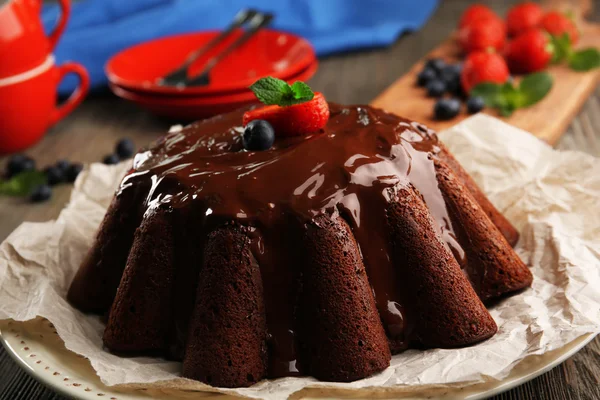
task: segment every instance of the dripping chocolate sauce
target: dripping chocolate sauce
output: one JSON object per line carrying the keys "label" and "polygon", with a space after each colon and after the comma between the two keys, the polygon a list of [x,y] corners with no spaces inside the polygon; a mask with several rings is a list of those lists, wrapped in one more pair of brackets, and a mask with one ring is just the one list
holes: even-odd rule
{"label": "dripping chocolate sauce", "polygon": [[222,221],[234,221],[251,228],[252,249],[261,270],[269,335],[270,359],[269,377],[301,375],[301,366],[296,363],[295,336],[293,324],[296,270],[300,267],[289,257],[298,247],[297,238],[290,227],[310,220],[323,213],[339,213],[350,224],[360,249],[382,321],[394,352],[407,348],[410,340],[410,321],[406,320],[390,254],[389,243],[386,231],[386,208],[396,186],[412,184],[421,194],[438,226],[441,235],[459,261],[464,258],[462,249],[456,240],[443,198],[438,186],[432,158],[439,150],[436,135],[419,124],[368,106],[342,106],[330,103],[331,116],[323,131],[308,136],[279,138],[268,151],[252,152],[244,150],[241,141],[243,111],[238,111],[195,123],[177,132],[170,133],[147,150],[136,155],[133,169],[123,180],[120,191],[128,190],[131,186],[145,180],[151,187],[145,205],[147,215],[160,206],[174,210],[191,209],[197,218],[187,222],[201,225],[198,231],[205,235]]}

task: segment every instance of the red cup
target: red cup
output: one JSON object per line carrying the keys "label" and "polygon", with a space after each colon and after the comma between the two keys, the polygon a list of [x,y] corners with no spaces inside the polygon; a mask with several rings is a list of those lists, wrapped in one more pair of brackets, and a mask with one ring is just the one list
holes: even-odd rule
{"label": "red cup", "polygon": [[70,0],[59,0],[62,11],[61,16],[51,36],[46,36],[40,17],[40,12],[42,5],[42,0],[13,0],[0,7],[0,78],[12,76],[30,70],[43,63],[52,52],[65,28],[70,12]]}
{"label": "red cup", "polygon": [[[0,79],[0,153],[10,153],[22,150],[34,144],[42,138],[46,130],[73,111],[83,100],[89,89],[89,77],[84,67],[79,64],[68,62],[60,66],[55,66],[53,56],[49,56],[44,63],[33,69],[23,73],[9,77]],[[63,78],[71,72],[79,76],[80,83],[76,90],[61,104],[57,104],[57,88]]]}

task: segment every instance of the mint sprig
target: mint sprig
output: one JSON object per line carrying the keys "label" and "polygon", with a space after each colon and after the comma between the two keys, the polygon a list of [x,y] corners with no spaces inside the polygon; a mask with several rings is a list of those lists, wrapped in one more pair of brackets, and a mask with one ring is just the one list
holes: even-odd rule
{"label": "mint sprig", "polygon": [[553,54],[552,62],[557,63],[566,61],[570,68],[577,71],[588,71],[595,68],[600,67],[600,52],[595,48],[591,47],[576,51],[572,47],[570,36],[566,33],[559,36],[552,36],[549,47]]}
{"label": "mint sprig", "polygon": [[271,77],[268,77],[260,79],[250,86],[250,88],[257,98],[264,104],[269,105],[289,106],[306,102],[313,99],[314,93],[308,85],[301,81],[297,81],[290,85],[286,81]]}
{"label": "mint sprig", "polygon": [[498,109],[501,115],[507,117],[511,115],[516,109],[528,107],[538,102],[545,97],[552,87],[553,83],[552,77],[547,72],[538,72],[526,76],[517,87],[510,83],[499,84],[488,82],[480,83],[472,89],[471,96],[481,96],[488,107]]}
{"label": "mint sprig", "polygon": [[567,32],[559,36],[550,36],[549,49],[552,54],[552,63],[559,63],[569,58],[572,52],[572,49],[570,37]]}
{"label": "mint sprig", "polygon": [[587,71],[600,66],[600,53],[597,49],[593,48],[588,48],[575,52],[571,54],[568,60],[568,64],[573,70],[580,71]]}
{"label": "mint sprig", "polygon": [[0,195],[15,196],[28,196],[36,186],[47,183],[46,175],[42,172],[38,171],[24,171],[5,181],[0,181]]}

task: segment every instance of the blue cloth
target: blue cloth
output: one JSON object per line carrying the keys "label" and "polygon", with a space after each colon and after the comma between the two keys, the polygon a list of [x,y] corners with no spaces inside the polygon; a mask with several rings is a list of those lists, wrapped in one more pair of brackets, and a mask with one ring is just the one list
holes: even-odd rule
{"label": "blue cloth", "polygon": [[[68,26],[55,51],[58,64],[71,59],[81,63],[88,69],[93,89],[105,86],[107,82],[103,67],[109,58],[121,50],[142,42],[169,35],[222,28],[228,25],[238,10],[249,7],[274,13],[275,19],[271,27],[297,34],[306,38],[313,44],[319,56],[348,50],[390,45],[403,32],[417,29],[424,24],[436,7],[438,0],[231,0],[82,0],[73,4]],[[44,7],[42,18],[47,31],[51,31],[60,13],[59,5],[51,4]],[[69,93],[76,85],[76,79],[66,79],[59,89],[62,94]]]}

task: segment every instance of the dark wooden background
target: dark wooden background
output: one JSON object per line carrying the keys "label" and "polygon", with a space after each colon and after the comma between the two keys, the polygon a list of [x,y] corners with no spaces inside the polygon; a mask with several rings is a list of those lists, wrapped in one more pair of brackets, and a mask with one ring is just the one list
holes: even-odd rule
{"label": "dark wooden background", "polygon": [[[461,13],[471,2],[466,0],[444,0],[432,18],[421,31],[401,37],[392,47],[338,55],[322,58],[319,70],[309,84],[323,93],[331,100],[344,103],[368,103],[452,31]],[[100,161],[104,155],[111,152],[115,142],[121,137],[130,137],[138,147],[147,144],[165,131],[171,123],[157,118],[107,93],[92,95],[69,117],[52,129],[42,141],[27,153],[36,159],[40,167],[62,158],[88,163]],[[515,389],[495,397],[494,400],[523,399],[600,399],[600,336],[574,356],[549,372]],[[71,186],[65,185],[56,189],[50,202],[33,205],[11,198],[0,198],[0,242],[23,221],[44,221],[55,218],[68,201]],[[596,90],[561,141],[557,144],[558,148],[584,151],[600,157],[600,90]],[[0,400],[65,399],[31,378],[12,361],[4,349],[0,347]],[[515,1],[483,1],[503,14]],[[600,20],[600,2],[595,1],[596,9],[592,19]],[[0,168],[4,165],[5,159],[0,158]]]}

